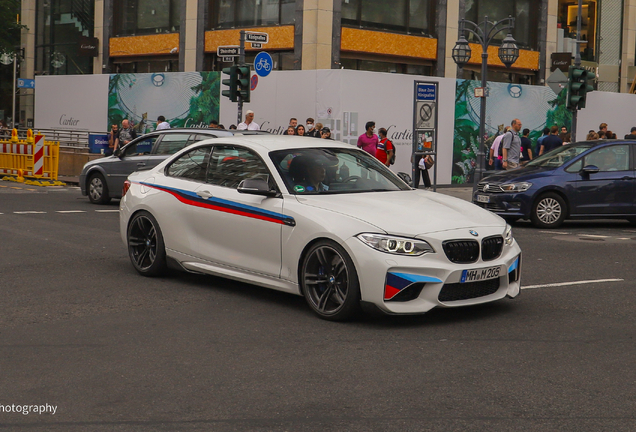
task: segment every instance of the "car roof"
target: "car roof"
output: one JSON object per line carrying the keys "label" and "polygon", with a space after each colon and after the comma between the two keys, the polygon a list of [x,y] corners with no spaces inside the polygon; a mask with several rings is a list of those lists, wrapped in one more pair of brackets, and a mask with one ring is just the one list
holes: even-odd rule
{"label": "car roof", "polygon": [[572,143],[567,144],[571,146],[580,145],[586,145],[584,144],[591,145],[593,147],[601,146],[607,144],[617,144],[619,143],[632,144],[636,143],[636,140],[622,139],[601,139],[597,140],[584,141],[579,141]]}
{"label": "car roof", "polygon": [[213,129],[215,128],[174,128],[159,130],[152,131],[144,135],[147,135],[157,133],[161,134],[182,133],[209,134],[213,134],[219,136],[249,135],[269,135],[269,132],[265,131],[241,130]]}
{"label": "car roof", "polygon": [[[257,146],[266,151],[272,151],[290,149],[313,148],[356,148],[356,147],[339,141],[300,136],[278,135],[266,134],[268,135],[237,135],[230,137],[222,137],[222,143],[241,145],[252,147]],[[204,140],[196,144],[206,143]]]}

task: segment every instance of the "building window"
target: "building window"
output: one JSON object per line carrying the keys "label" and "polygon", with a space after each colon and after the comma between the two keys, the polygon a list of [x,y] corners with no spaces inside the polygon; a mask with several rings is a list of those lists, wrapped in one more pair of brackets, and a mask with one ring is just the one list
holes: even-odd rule
{"label": "building window", "polygon": [[342,0],[342,25],[393,31],[411,34],[434,35],[435,13],[435,0],[395,0],[391,2],[384,0]]}
{"label": "building window", "polygon": [[[466,0],[465,13],[465,18],[473,22],[478,23],[482,22],[487,15],[489,21],[497,21],[511,16],[515,18],[515,26],[511,33],[516,40],[518,46],[524,48],[537,49],[538,45],[538,31],[539,17],[541,9],[541,0],[510,0],[506,1],[496,0]],[[496,35],[496,40],[502,41],[507,34],[506,30]],[[466,35],[470,42],[475,42],[473,35]]]}
{"label": "building window", "polygon": [[410,64],[390,62],[379,61],[368,59],[341,58],[341,67],[347,69],[369,71],[377,72],[394,73],[431,76],[433,71],[432,70],[432,64]]}
{"label": "building window", "polygon": [[[559,6],[557,30],[558,34],[558,43],[557,50],[560,52],[572,52],[573,56],[575,53],[577,25],[578,3],[576,0],[560,0],[558,6]],[[581,35],[581,41],[580,48],[582,60],[596,62],[597,28],[598,13],[596,1],[584,0],[582,4]]]}
{"label": "building window", "polygon": [[262,26],[285,25],[294,24],[294,19],[296,4],[296,0],[210,0],[209,10],[211,19],[209,21],[211,29],[220,28],[228,28]]}
{"label": "building window", "polygon": [[181,2],[177,0],[114,0],[114,32],[116,36],[122,36],[143,35],[161,33],[171,33],[178,32],[180,27],[180,14]]}

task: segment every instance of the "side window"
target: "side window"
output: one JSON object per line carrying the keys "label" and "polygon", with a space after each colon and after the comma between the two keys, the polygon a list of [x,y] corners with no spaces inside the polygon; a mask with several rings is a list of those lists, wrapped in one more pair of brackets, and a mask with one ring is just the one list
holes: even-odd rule
{"label": "side window", "polygon": [[624,171],[629,170],[630,162],[630,145],[615,145],[617,146],[605,147],[597,150],[586,156],[583,166],[594,165],[598,167],[601,172],[618,171]]}
{"label": "side window", "polygon": [[150,153],[154,144],[157,140],[159,136],[158,135],[154,135],[135,142],[128,145],[124,151],[124,157],[136,156]]}
{"label": "side window", "polygon": [[201,147],[188,152],[184,154],[176,160],[167,168],[166,173],[169,176],[174,177],[185,178],[200,181],[205,181],[211,147]]}
{"label": "side window", "polygon": [[196,142],[201,141],[206,139],[215,138],[218,136],[214,135],[210,135],[198,134],[194,136],[193,137],[193,142]]}
{"label": "side window", "polygon": [[208,183],[220,186],[232,188],[236,189],[242,180],[250,178],[261,178],[269,183],[271,189],[276,189],[275,183],[267,167],[260,157],[253,152],[247,149],[231,146],[215,146],[210,161],[210,167],[208,175]]}
{"label": "side window", "polygon": [[189,143],[190,134],[186,133],[170,133],[168,134],[164,134],[161,140],[153,150],[151,154],[166,155],[174,154],[179,151],[186,147]]}

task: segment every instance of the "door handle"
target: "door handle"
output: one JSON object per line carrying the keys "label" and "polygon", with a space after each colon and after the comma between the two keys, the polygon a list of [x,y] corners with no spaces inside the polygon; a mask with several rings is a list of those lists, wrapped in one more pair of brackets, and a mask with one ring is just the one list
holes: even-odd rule
{"label": "door handle", "polygon": [[146,166],[146,163],[144,162],[139,162],[138,164],[137,162],[137,167],[142,167]]}
{"label": "door handle", "polygon": [[202,198],[207,199],[208,199],[214,195],[210,192],[206,190],[202,190],[195,193]]}

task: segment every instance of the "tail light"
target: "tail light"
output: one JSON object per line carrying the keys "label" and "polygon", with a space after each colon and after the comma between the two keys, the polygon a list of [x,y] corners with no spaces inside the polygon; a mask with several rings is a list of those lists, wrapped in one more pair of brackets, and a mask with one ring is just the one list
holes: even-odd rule
{"label": "tail light", "polygon": [[131,185],[131,183],[129,180],[125,180],[124,185],[123,183],[122,198],[125,196]]}

